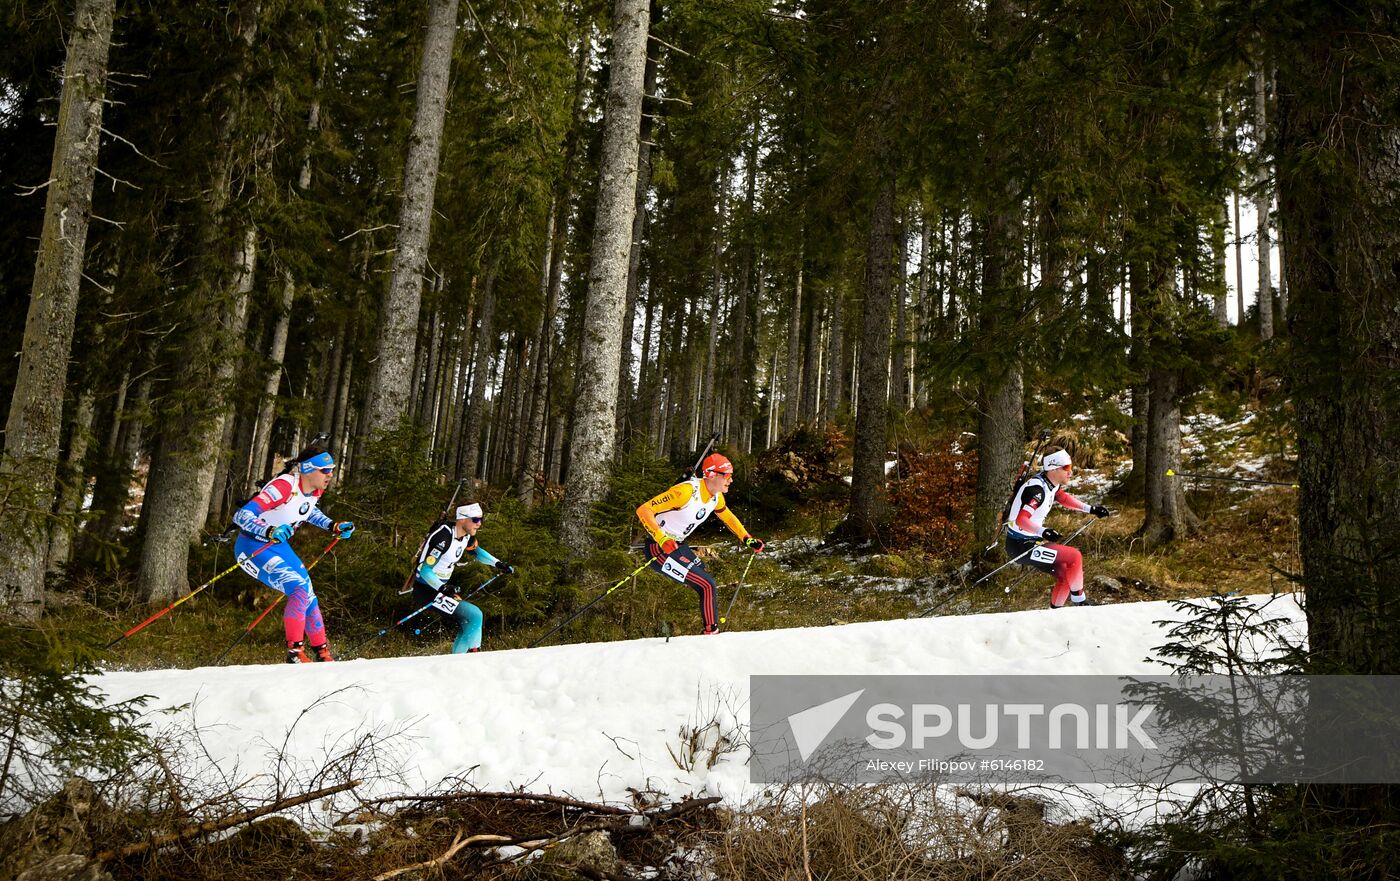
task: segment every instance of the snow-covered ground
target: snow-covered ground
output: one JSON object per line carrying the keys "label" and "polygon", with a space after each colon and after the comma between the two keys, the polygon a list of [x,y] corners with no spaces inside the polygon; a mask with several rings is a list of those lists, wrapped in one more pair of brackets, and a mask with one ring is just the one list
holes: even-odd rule
{"label": "snow-covered ground", "polygon": [[[240,780],[315,768],[368,733],[387,738],[381,749],[393,759],[396,779],[371,782],[366,788],[419,791],[458,775],[481,789],[498,790],[521,786],[595,799],[626,800],[629,787],[675,797],[699,793],[741,800],[753,794],[743,748],[722,755],[713,768],[689,762],[682,731],[707,728],[702,744],[724,733],[743,743],[750,674],[1147,674],[1167,671],[1146,657],[1165,639],[1157,620],[1181,617],[1168,603],[1130,603],[1105,606],[851,624],[837,626],[572,645],[465,655],[364,660],[292,667],[281,665],[105,673],[94,683],[116,700],[151,694],[152,722],[198,726],[203,747],[227,778]],[[1291,597],[1281,597],[1268,610],[1291,618],[1302,634],[1302,613]]]}

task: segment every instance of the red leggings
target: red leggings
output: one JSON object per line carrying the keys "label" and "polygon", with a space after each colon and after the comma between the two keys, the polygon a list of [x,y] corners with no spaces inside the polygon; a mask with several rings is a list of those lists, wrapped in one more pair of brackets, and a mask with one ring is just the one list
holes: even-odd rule
{"label": "red leggings", "polygon": [[1062,607],[1071,594],[1080,594],[1083,590],[1083,573],[1082,554],[1075,548],[1067,545],[1055,544],[1036,545],[1032,542],[1025,542],[1008,538],[1006,549],[1011,558],[1026,554],[1018,563],[1027,566],[1054,575],[1056,580],[1051,597],[1051,607]]}

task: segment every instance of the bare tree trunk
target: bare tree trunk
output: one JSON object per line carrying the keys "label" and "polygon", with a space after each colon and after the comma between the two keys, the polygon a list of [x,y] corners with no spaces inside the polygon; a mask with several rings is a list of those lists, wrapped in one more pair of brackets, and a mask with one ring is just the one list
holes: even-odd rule
{"label": "bare tree trunk", "polygon": [[1241,224],[1240,193],[1236,189],[1232,194],[1234,214],[1234,244],[1236,287],[1237,325],[1243,325],[1245,320],[1245,297],[1243,283],[1243,246]]}
{"label": "bare tree trunk", "polygon": [[800,356],[804,267],[803,249],[799,249],[797,272],[790,305],[787,339],[787,351],[782,414],[782,434],[788,434],[799,422],[799,412],[801,377],[801,361]]}
{"label": "bare tree trunk", "polygon": [[252,444],[243,472],[249,481],[255,480],[263,473],[268,457],[277,397],[281,382],[283,361],[285,356],[292,310],[295,298],[295,286],[290,271],[284,270],[282,298],[274,322],[268,354],[269,364],[255,422]]}
{"label": "bare tree trunk", "polygon": [[56,481],[64,394],[76,316],[96,168],[115,0],[79,0],[68,45],[45,210],[17,375],[6,424],[3,475],[8,485],[33,496],[0,519],[0,609],[30,621],[43,612],[45,559],[49,548],[48,523],[35,512],[48,509]]}
{"label": "bare tree trunk", "polygon": [[934,284],[937,274],[937,264],[933,253],[934,225],[926,207],[920,202],[920,232],[921,238],[920,265],[917,294],[918,298],[917,323],[915,338],[919,346],[913,357],[914,405],[922,409],[928,405],[928,394],[927,383],[924,378],[923,347],[928,341],[931,324],[936,316],[941,316],[941,306],[938,289]]}
{"label": "bare tree trunk", "polygon": [[493,319],[495,308],[495,290],[499,258],[492,258],[491,266],[487,271],[483,286],[479,325],[473,357],[474,371],[462,439],[460,462],[462,475],[473,480],[485,469],[479,465],[481,433],[484,419],[485,394],[491,359],[495,342],[494,338]]}
{"label": "bare tree trunk", "polygon": [[816,423],[819,399],[821,344],[821,332],[823,320],[824,306],[822,296],[815,294],[809,297],[809,311],[802,362],[803,362],[800,419],[804,424],[812,425]]}
{"label": "bare tree trunk", "polygon": [[1255,198],[1258,234],[1257,239],[1259,271],[1258,306],[1260,339],[1266,341],[1272,339],[1274,332],[1271,255],[1272,246],[1269,228],[1269,218],[1272,201],[1267,164],[1267,154],[1265,144],[1267,129],[1265,72],[1262,66],[1254,72],[1255,90],[1255,127],[1257,144],[1255,159],[1258,165]]}
{"label": "bare tree trunk", "polygon": [[[615,443],[620,447],[625,442],[633,394],[632,383],[632,348],[636,306],[640,289],[641,250],[647,221],[646,196],[649,190],[652,169],[651,154],[653,119],[652,114],[643,114],[639,139],[638,173],[635,212],[630,253],[619,374],[619,386]],[[649,54],[646,61],[644,80],[644,96],[655,94],[657,82],[657,60]]]}
{"label": "bare tree trunk", "polygon": [[866,278],[860,351],[860,384],[857,403],[848,522],[853,535],[865,540],[877,540],[886,519],[885,481],[884,464],[887,447],[888,378],[890,338],[891,264],[894,254],[895,177],[892,171],[881,170],[869,225]]}
{"label": "bare tree trunk", "polygon": [[606,494],[606,468],[613,460],[622,306],[625,300],[635,202],[642,99],[649,20],[649,0],[617,0],[614,7],[611,75],[605,112],[599,186],[583,332],[586,342],[579,368],[570,451],[571,463],[564,507],[572,513],[562,524],[560,540],[573,554],[583,556],[592,545],[588,532],[592,506]]}
{"label": "bare tree trunk", "polygon": [[[244,230],[242,247],[235,259],[236,279],[232,296],[224,316],[230,350],[225,357],[217,360],[214,371],[216,387],[221,398],[227,395],[238,367],[232,353],[242,347],[247,330],[249,297],[253,288],[257,261],[257,246],[256,229],[250,225]],[[225,402],[215,411],[214,442],[214,475],[212,480],[199,483],[199,491],[202,502],[195,510],[203,512],[205,524],[218,529],[234,496],[243,490],[241,476],[232,476],[235,405]],[[199,526],[197,522],[191,534],[191,540],[198,534]]]}
{"label": "bare tree trunk", "polygon": [[[190,546],[208,515],[214,483],[204,474],[207,462],[216,461],[215,480],[228,474],[229,451],[219,449],[229,412],[226,405],[218,403],[212,414],[201,412],[201,402],[185,401],[177,412],[167,415],[152,457],[143,515],[147,523],[138,578],[138,592],[145,602],[169,601],[188,588],[187,571]],[[194,336],[209,336],[185,362],[207,361],[208,385],[215,401],[222,402],[235,371],[234,351],[241,345],[247,321],[247,297],[256,258],[254,232],[250,227],[244,237],[239,277],[230,294],[208,298],[228,303],[211,328],[202,325]],[[206,288],[203,296],[198,290],[190,294],[197,309],[209,293]],[[217,241],[217,232],[211,228],[206,234],[206,242]]]}
{"label": "bare tree trunk", "polygon": [[979,329],[985,340],[996,341],[1000,355],[989,367],[979,391],[977,500],[974,518],[975,533],[979,546],[989,544],[995,536],[998,516],[1004,505],[1014,472],[1021,458],[1025,433],[1023,412],[1024,398],[1021,350],[1008,333],[1007,323],[1021,298],[1019,259],[1019,208],[1012,203],[988,215],[985,231],[985,252],[982,264],[982,300],[979,310]]}
{"label": "bare tree trunk", "polygon": [[897,260],[896,271],[894,336],[891,355],[892,404],[902,412],[909,410],[909,396],[906,363],[907,345],[908,341],[906,319],[908,246],[910,230],[902,218],[897,229]]}
{"label": "bare tree trunk", "polygon": [[712,246],[710,296],[706,314],[707,334],[707,344],[700,399],[700,433],[707,435],[714,430],[716,421],[715,382],[718,332],[721,321],[722,259],[727,199],[729,167],[727,157],[718,177],[715,204],[716,219]]}
{"label": "bare tree trunk", "polygon": [[135,469],[143,444],[143,429],[149,416],[148,407],[152,384],[151,376],[147,374],[136,381],[136,388],[124,408],[122,429],[118,443],[95,487],[92,508],[98,519],[88,531],[93,540],[92,547],[84,549],[85,556],[95,552],[99,543],[115,543],[126,521],[126,506],[128,502]]}
{"label": "bare tree trunk", "polygon": [[377,435],[393,428],[407,412],[422,290],[422,272],[427,257],[449,86],[449,75],[457,26],[458,0],[429,0],[427,26],[418,81],[417,103],[404,174],[403,199],[400,209],[391,280],[381,313],[373,371],[370,378],[368,434]]}
{"label": "bare tree trunk", "polygon": [[833,293],[832,315],[830,323],[826,359],[826,390],[822,423],[824,427],[836,421],[843,397],[843,352],[845,332],[843,309],[844,305],[844,297],[839,289]]}
{"label": "bare tree trunk", "polygon": [[73,536],[78,530],[77,518],[83,497],[83,490],[86,485],[85,460],[92,437],[92,425],[94,417],[94,393],[89,389],[84,389],[77,397],[67,454],[64,462],[62,479],[58,482],[58,493],[55,509],[57,521],[51,533],[47,564],[48,572],[55,573],[69,561]]}

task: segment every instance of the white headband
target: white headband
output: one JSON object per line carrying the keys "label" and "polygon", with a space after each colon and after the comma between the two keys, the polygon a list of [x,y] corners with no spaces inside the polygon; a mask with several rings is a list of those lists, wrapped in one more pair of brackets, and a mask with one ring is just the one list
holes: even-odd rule
{"label": "white headband", "polygon": [[1053,470],[1071,464],[1071,458],[1069,453],[1064,450],[1059,450],[1045,456],[1042,460],[1042,466],[1043,470]]}
{"label": "white headband", "polygon": [[471,504],[460,506],[456,509],[456,519],[475,518],[482,518],[483,512],[479,503],[471,503]]}

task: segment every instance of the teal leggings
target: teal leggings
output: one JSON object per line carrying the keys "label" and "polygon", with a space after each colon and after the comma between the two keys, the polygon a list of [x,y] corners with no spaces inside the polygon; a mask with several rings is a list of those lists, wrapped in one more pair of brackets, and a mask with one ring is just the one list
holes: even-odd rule
{"label": "teal leggings", "polygon": [[[466,602],[459,602],[454,613],[450,617],[457,627],[458,632],[452,647],[452,653],[463,653],[479,649],[482,640],[483,622],[483,613],[476,605]],[[420,606],[431,603],[438,593],[436,589],[420,581],[415,580],[414,591],[415,602]],[[434,608],[436,614],[444,614]]]}

